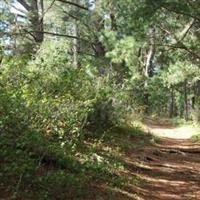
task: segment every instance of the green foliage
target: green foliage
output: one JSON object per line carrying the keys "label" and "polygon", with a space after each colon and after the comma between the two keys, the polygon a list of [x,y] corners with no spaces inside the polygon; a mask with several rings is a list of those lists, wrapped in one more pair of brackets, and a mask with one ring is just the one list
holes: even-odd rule
{"label": "green foliage", "polygon": [[[53,195],[59,193],[60,198],[71,197],[70,195],[84,196],[85,186],[90,182],[109,182],[114,185],[119,187],[125,183],[125,178],[116,175],[116,170],[123,168],[123,163],[118,159],[118,155],[112,155],[111,150],[107,152],[97,150],[99,144],[95,144],[84,152],[83,148],[85,141],[97,139],[98,142],[105,134],[109,134],[108,130],[127,121],[127,118],[132,111],[131,106],[131,97],[130,93],[123,89],[128,86],[124,86],[116,83],[115,78],[115,72],[110,76],[102,76],[91,64],[78,70],[71,67],[71,58],[68,52],[68,44],[61,41],[47,41],[43,43],[32,61],[17,58],[17,61],[13,58],[4,62],[0,77],[1,92],[0,103],[1,122],[0,127],[2,133],[0,136],[1,141],[0,145],[1,147],[0,156],[3,163],[1,167],[3,183],[11,185],[8,189],[15,199],[22,196],[30,199],[33,194],[34,190],[38,190],[38,198],[53,199]],[[24,187],[27,192],[27,196],[23,193]],[[16,177],[10,180],[5,177]],[[66,193],[66,187],[70,189]]]}
{"label": "green foliage", "polygon": [[165,83],[169,86],[174,85],[176,85],[185,81],[186,79],[192,83],[196,82],[196,79],[197,81],[199,76],[200,70],[199,72],[199,67],[188,62],[180,62],[180,61],[173,64],[170,66],[169,67],[167,72],[163,74],[163,78]]}
{"label": "green foliage", "polygon": [[[174,117],[182,122],[180,118],[191,119],[197,123],[200,119],[199,113],[200,107],[199,97],[200,91],[200,82],[199,57],[200,46],[198,28],[199,1],[192,1],[188,3],[176,0],[163,0],[159,1],[147,0],[127,0],[81,1],[77,3],[60,1],[38,1],[37,7],[34,1],[9,1],[0,3],[0,30],[1,34],[0,45],[0,157],[2,161],[0,177],[5,185],[9,185],[8,190],[13,199],[31,199],[35,195],[35,199],[87,199],[83,191],[88,191],[92,184],[104,184],[115,187],[123,187],[127,182],[126,177],[119,175],[119,171],[127,168],[122,158],[125,153],[156,139],[146,135],[135,123],[147,114],[155,116]],[[21,14],[20,7],[25,10]]]}
{"label": "green foliage", "polygon": [[166,107],[165,106],[163,106],[167,104],[169,99],[169,95],[170,95],[168,91],[169,90],[164,84],[162,80],[162,77],[158,75],[159,76],[152,77],[150,80],[149,78],[147,90],[149,94],[149,105],[151,105],[149,109],[150,113],[155,114],[161,115],[167,111],[165,111]]}
{"label": "green foliage", "polygon": [[107,56],[110,57],[113,63],[121,63],[125,62],[130,71],[131,75],[133,73],[135,69],[135,65],[136,65],[138,60],[137,57],[136,52],[133,50],[137,50],[137,43],[136,43],[134,38],[132,37],[126,37],[126,38],[119,40],[121,41],[116,42],[115,46],[113,50],[107,53]]}
{"label": "green foliage", "polygon": [[194,135],[192,138],[193,140],[199,142],[200,140],[200,134],[196,134],[198,135]]}

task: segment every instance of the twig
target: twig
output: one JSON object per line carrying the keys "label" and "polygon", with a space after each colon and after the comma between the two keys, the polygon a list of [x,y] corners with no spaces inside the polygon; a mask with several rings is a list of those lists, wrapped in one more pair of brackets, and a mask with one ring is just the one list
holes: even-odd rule
{"label": "twig", "polygon": [[12,198],[16,198],[17,196],[18,191],[22,180],[23,174],[24,173],[20,174],[20,175],[17,185],[16,184],[16,189],[12,196]]}

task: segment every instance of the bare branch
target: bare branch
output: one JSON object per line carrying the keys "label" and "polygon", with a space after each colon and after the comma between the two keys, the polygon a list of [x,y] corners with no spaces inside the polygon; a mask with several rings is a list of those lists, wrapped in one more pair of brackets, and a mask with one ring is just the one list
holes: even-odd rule
{"label": "bare branch", "polygon": [[53,6],[56,0],[53,0],[47,9],[46,9],[41,17],[42,20],[46,14]]}
{"label": "bare branch", "polygon": [[33,33],[43,33],[43,34],[55,36],[64,37],[75,39],[87,42],[89,42],[89,41],[83,38],[81,38],[76,36],[65,34],[56,33],[45,31],[28,31],[26,32]]}
{"label": "bare branch", "polygon": [[184,12],[179,9],[179,10],[172,9],[166,6],[162,5],[162,9],[163,7],[166,11],[167,10],[171,12],[175,12],[173,13],[179,14],[184,16],[188,16],[188,17],[192,18],[197,21],[200,21],[200,18],[189,13]]}
{"label": "bare branch", "polygon": [[28,11],[30,11],[31,8],[29,4],[24,0],[16,0]]}
{"label": "bare branch", "polygon": [[15,6],[14,4],[10,3],[6,0],[5,1],[5,3],[9,6],[13,8],[21,13],[25,15],[27,11],[26,9],[26,11]]}
{"label": "bare branch", "polygon": [[165,47],[167,47],[171,49],[180,49],[184,50],[190,54],[191,55],[195,57],[196,58],[200,59],[200,55],[188,47],[183,44],[179,45],[162,44],[156,43],[156,46]]}
{"label": "bare branch", "polygon": [[76,6],[77,7],[88,11],[90,9],[84,6],[70,1],[64,0],[57,0],[57,1],[71,5]]}
{"label": "bare branch", "polygon": [[190,29],[191,29],[195,22],[195,19],[193,19],[187,24],[186,24],[185,28],[182,30],[180,34],[179,33],[180,38],[178,42],[183,41],[181,40],[185,40],[184,39],[187,35]]}

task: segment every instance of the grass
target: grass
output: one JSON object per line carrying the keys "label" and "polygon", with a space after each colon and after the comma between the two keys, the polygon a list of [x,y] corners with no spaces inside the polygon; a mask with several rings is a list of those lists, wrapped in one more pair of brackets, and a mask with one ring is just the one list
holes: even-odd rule
{"label": "grass", "polygon": [[1,182],[0,187],[0,195],[1,199],[35,199],[39,200],[52,199],[97,199],[103,195],[105,195],[104,199],[112,199],[115,194],[107,189],[102,192],[102,187],[110,188],[121,189],[130,184],[136,184],[137,178],[128,176],[122,172],[127,170],[127,166],[124,157],[127,153],[150,143],[154,142],[154,137],[145,133],[138,127],[114,127],[102,133],[98,133],[89,136],[86,134],[84,140],[78,144],[74,149],[70,149],[67,145],[62,146],[57,143],[53,143],[47,138],[37,133],[31,134],[23,134],[14,138],[11,135],[1,134],[0,139],[0,156],[1,160],[0,171],[0,178]]}
{"label": "grass", "polygon": [[200,131],[199,129],[199,133],[198,133],[193,136],[192,135],[192,140],[196,142],[200,142]]}

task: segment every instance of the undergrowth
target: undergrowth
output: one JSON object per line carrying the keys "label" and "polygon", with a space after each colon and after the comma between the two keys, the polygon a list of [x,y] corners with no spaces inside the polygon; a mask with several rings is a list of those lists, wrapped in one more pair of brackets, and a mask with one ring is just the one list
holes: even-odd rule
{"label": "undergrowth", "polygon": [[[52,138],[43,135],[36,132],[32,133],[25,133],[14,139],[8,134],[1,134],[0,139],[0,157],[1,161],[0,170],[1,188],[1,198],[19,199],[87,199],[88,196],[95,193],[93,188],[97,185],[101,184],[105,184],[111,187],[122,188],[134,180],[121,174],[120,171],[126,170],[126,164],[123,158],[123,156],[128,150],[140,147],[150,141],[151,137],[146,135],[138,128],[115,127],[103,133],[100,139],[98,133],[96,137],[89,137],[75,149],[73,150],[66,145],[59,144],[58,142],[52,142]],[[135,139],[141,142],[134,142]],[[100,195],[97,190],[96,195]]]}

